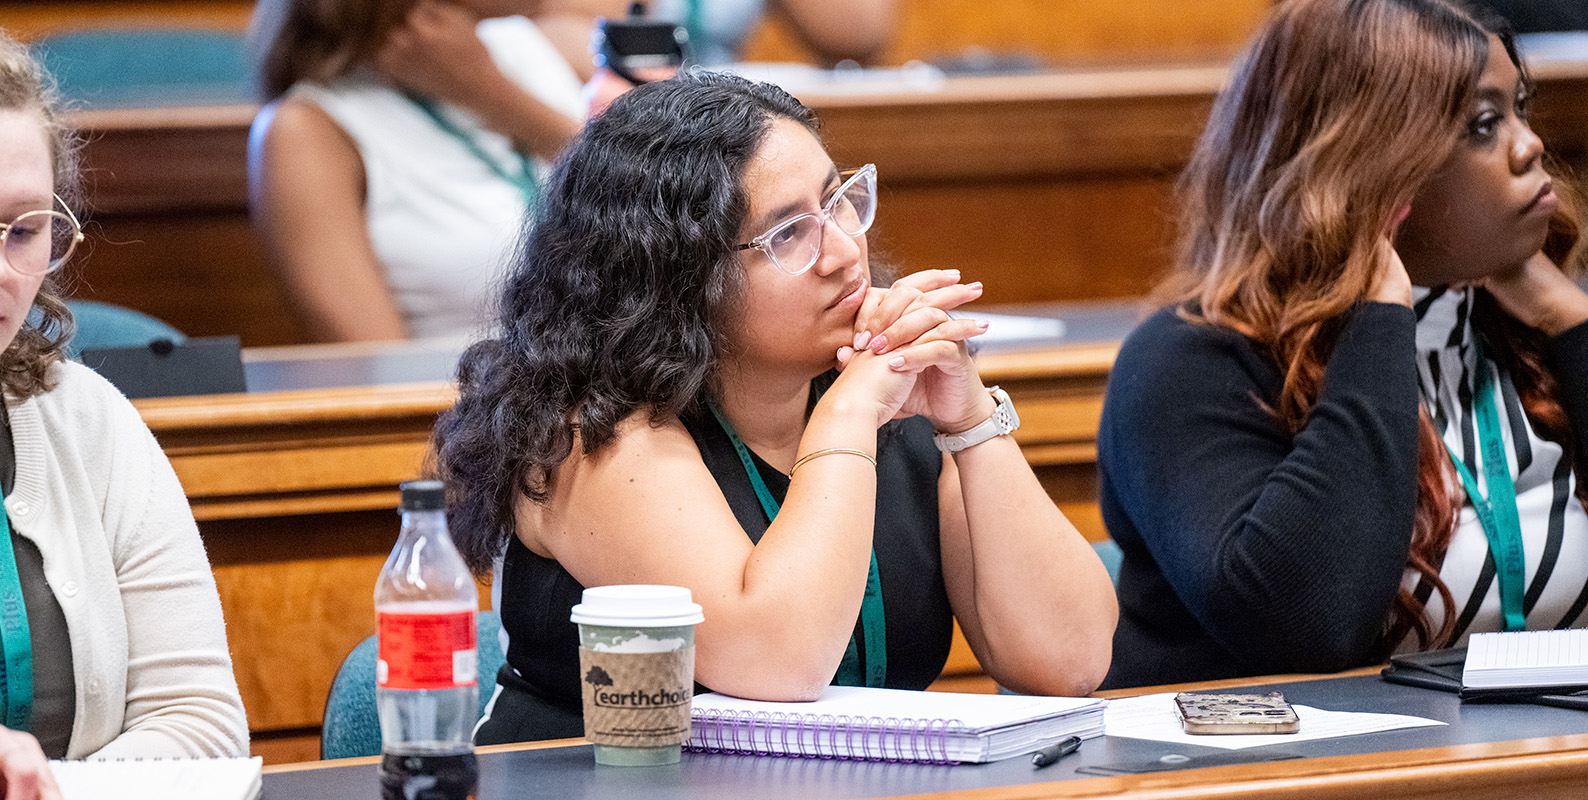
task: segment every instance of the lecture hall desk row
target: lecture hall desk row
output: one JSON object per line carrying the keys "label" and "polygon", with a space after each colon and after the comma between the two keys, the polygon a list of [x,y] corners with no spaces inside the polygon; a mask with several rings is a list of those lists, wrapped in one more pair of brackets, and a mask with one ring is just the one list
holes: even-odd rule
{"label": "lecture hall desk row", "polygon": [[[1444,725],[1289,743],[1236,751],[1119,737],[1091,738],[1076,753],[1041,771],[1020,756],[989,764],[948,766],[721,755],[687,754],[679,765],[653,768],[595,767],[589,745],[579,739],[480,747],[480,797],[508,797],[528,786],[538,796],[580,798],[646,798],[650,800],[788,800],[902,797],[942,800],[1116,800],[1436,800],[1577,800],[1588,783],[1588,740],[1582,711],[1523,704],[1463,704],[1453,694],[1387,683],[1367,669],[1330,676],[1277,676],[1102,693],[1109,696],[1175,690],[1279,691],[1296,703],[1329,710],[1406,714],[1441,721]],[[266,766],[265,794],[333,799],[370,797],[377,783],[376,758]],[[1164,767],[1162,771],[1094,777],[1078,770],[1136,765]]]}
{"label": "lecture hall desk row", "polygon": [[[1133,297],[1145,294],[1169,265],[1173,214],[1170,192],[1175,174],[1182,168],[1226,73],[1224,64],[1174,64],[1082,69],[1020,76],[952,78],[932,92],[884,83],[802,94],[821,114],[826,140],[839,164],[877,163],[883,192],[871,252],[907,271],[952,267],[985,284],[988,303],[1047,302]],[[245,149],[253,106],[224,107],[87,111],[73,117],[88,135],[84,155],[92,218],[90,247],[77,265],[76,295],[128,305],[165,319],[190,335],[240,334],[246,346],[302,343],[304,335],[263,261],[247,220]],[[1553,152],[1579,168],[1588,167],[1588,57],[1551,56],[1534,61],[1539,90],[1533,121]]]}
{"label": "lecture hall desk row", "polygon": [[[356,643],[374,632],[373,582],[397,535],[397,483],[420,475],[433,421],[455,398],[449,380],[459,349],[458,342],[253,348],[245,353],[250,393],[138,400],[135,404],[167,453],[188,495],[212,562],[226,618],[236,674],[255,739],[255,752],[274,762],[315,758],[324,700],[336,667]],[[1023,417],[1017,439],[1051,494],[1090,539],[1106,537],[1096,511],[1094,438],[1106,375],[1120,339],[1141,313],[1138,303],[1003,308],[999,310],[1062,316],[1068,326],[1063,337],[990,346],[977,357],[985,381],[1007,388]],[[953,654],[941,688],[982,691],[991,688],[962,642]]]}

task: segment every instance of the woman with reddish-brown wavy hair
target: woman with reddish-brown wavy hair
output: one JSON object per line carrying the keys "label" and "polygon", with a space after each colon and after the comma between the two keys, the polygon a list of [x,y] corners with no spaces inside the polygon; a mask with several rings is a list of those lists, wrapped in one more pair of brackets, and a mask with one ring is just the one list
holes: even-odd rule
{"label": "woman with reddish-brown wavy hair", "polygon": [[1169,302],[1126,340],[1113,370],[1099,436],[1102,512],[1124,555],[1113,667],[1104,686],[1130,686],[1270,673],[1332,671],[1380,661],[1393,652],[1453,645],[1474,631],[1579,626],[1588,602],[1588,521],[1581,478],[1588,447],[1588,298],[1571,278],[1583,268],[1573,192],[1545,168],[1543,146],[1526,121],[1531,85],[1503,20],[1451,0],[1288,0],[1273,10],[1218,100],[1180,186],[1181,241],[1176,272],[1162,288]]}

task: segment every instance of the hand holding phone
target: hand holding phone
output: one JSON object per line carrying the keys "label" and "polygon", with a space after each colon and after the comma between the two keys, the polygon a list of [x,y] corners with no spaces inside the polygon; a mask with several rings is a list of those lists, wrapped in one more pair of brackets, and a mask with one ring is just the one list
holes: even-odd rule
{"label": "hand holding phone", "polygon": [[1176,709],[1186,733],[1200,735],[1262,734],[1299,733],[1300,721],[1294,710],[1279,692],[1265,694],[1181,693],[1175,696]]}
{"label": "hand holding phone", "polygon": [[685,28],[675,23],[648,19],[644,2],[631,3],[628,18],[623,20],[600,19],[591,35],[596,67],[607,69],[635,85],[671,76],[686,60],[688,44],[688,34]]}

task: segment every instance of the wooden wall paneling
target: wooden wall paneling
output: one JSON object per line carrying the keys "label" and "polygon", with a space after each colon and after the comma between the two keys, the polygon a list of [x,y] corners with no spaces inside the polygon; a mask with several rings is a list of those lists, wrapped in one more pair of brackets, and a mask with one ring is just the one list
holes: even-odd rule
{"label": "wooden wall paneling", "polygon": [[1173,227],[1162,211],[1169,201],[1170,179],[1153,177],[1085,179],[1039,178],[994,182],[889,182],[883,174],[874,252],[903,273],[932,268],[960,268],[967,279],[985,283],[984,301],[995,303],[1134,297],[1147,293],[1172,263]]}
{"label": "wooden wall paneling", "polygon": [[249,105],[208,108],[82,111],[73,118],[88,143],[82,152],[89,242],[67,271],[73,296],[124,305],[157,316],[190,336],[239,335],[245,347],[300,343],[307,339],[257,245],[247,214],[246,140],[254,109]]}
{"label": "wooden wall paneling", "polygon": [[142,27],[149,26],[203,28],[234,31],[245,30],[254,4],[248,0],[36,0],[28,3],[13,0],[0,7],[0,28],[25,41],[51,34],[83,27]]}
{"label": "wooden wall paneling", "polygon": [[213,211],[183,211],[125,214],[94,212],[86,226],[90,246],[67,267],[68,290],[73,297],[127,306],[159,318],[190,336],[239,336],[245,347],[303,343],[308,339],[258,248],[245,209]]}
{"label": "wooden wall paneling", "polygon": [[[1252,33],[1271,0],[1140,0],[1105,3],[1087,0],[898,0],[899,17],[895,37],[877,61],[882,64],[900,64],[910,60],[959,55],[971,49],[1008,53],[1026,53],[1043,57],[1051,63],[1148,58],[1226,56],[1234,53]],[[772,17],[755,32],[747,48],[751,60],[788,61],[808,60],[811,56],[786,21]]]}

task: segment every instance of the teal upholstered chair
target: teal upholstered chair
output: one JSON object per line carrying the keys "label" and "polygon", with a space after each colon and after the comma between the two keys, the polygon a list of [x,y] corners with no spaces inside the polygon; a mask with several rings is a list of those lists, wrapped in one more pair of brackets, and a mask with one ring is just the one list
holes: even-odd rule
{"label": "teal upholstered chair", "polygon": [[252,102],[256,91],[242,33],[189,29],[137,28],[103,28],[65,32],[43,37],[33,48],[55,79],[64,98],[96,108],[202,105],[227,105]]}
{"label": "teal upholstered chair", "polygon": [[68,300],[67,305],[73,316],[76,330],[67,347],[67,357],[77,359],[83,349],[144,346],[161,338],[180,344],[187,338],[174,327],[156,318],[128,308],[94,301]]}
{"label": "teal upholstered chair", "polygon": [[[321,738],[321,759],[329,759],[378,755],[382,746],[375,697],[375,678],[377,655],[377,636],[370,636],[357,645],[341,665],[328,693]],[[495,675],[505,660],[499,639],[500,623],[496,611],[480,611],[477,615],[478,672],[480,680],[479,713],[483,711],[494,689]]]}
{"label": "teal upholstered chair", "polygon": [[1121,548],[1111,539],[1093,543],[1094,549],[1106,568],[1113,583],[1117,586],[1123,555]]}

